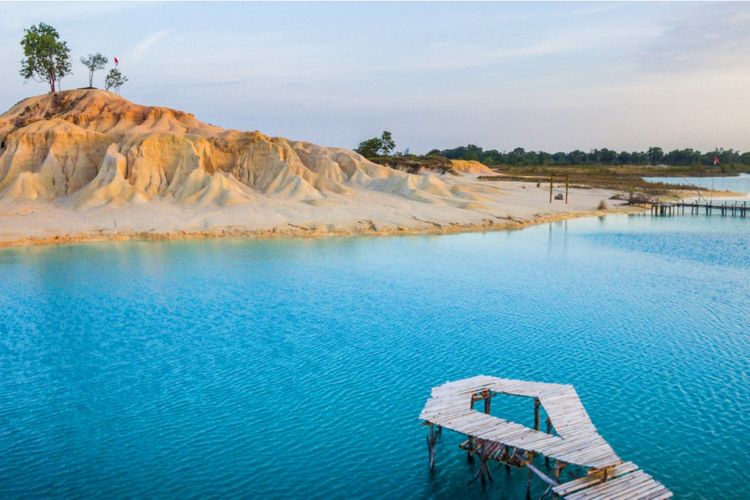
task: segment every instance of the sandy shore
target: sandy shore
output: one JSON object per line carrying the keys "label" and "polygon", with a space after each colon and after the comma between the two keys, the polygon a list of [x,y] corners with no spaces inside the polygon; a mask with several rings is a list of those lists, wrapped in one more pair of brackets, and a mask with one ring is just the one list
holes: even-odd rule
{"label": "sandy shore", "polygon": [[[570,189],[568,205],[561,201],[549,202],[549,189],[532,183],[502,182],[489,183],[478,181],[472,176],[446,176],[445,182],[471,186],[475,192],[481,192],[482,202],[460,207],[425,203],[386,193],[359,193],[341,200],[335,197],[310,203],[261,196],[254,202],[227,207],[209,206],[187,206],[161,200],[115,206],[109,205],[86,210],[72,209],[63,203],[16,201],[0,203],[0,247],[29,245],[60,244],[115,240],[170,240],[220,238],[274,238],[370,235],[441,234],[476,231],[512,230],[535,224],[571,218],[640,211],[610,199],[613,192],[595,189]],[[606,209],[598,208],[603,200],[607,205]]]}

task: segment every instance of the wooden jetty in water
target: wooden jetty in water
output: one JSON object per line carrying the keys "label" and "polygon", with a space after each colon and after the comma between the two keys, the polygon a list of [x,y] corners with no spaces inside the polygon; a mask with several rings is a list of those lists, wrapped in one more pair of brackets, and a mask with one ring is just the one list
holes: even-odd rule
{"label": "wooden jetty in water", "polygon": [[656,201],[632,203],[635,204],[645,204],[649,205],[651,214],[655,216],[665,216],[691,214],[692,215],[712,215],[716,213],[722,216],[730,216],[747,217],[749,208],[746,201],[740,202],[736,201],[732,202],[724,201],[725,202],[702,201],[687,202],[687,201],[668,202]]}
{"label": "wooden jetty in water", "polygon": [[[509,471],[511,466],[528,469],[526,497],[530,499],[531,483],[534,474],[549,486],[544,493],[571,499],[592,499],[596,498],[617,499],[659,499],[672,497],[671,492],[632,462],[623,461],[598,432],[591,421],[573,386],[569,385],[522,381],[486,376],[477,376],[463,380],[450,382],[434,388],[420,415],[423,424],[429,427],[428,445],[430,469],[435,469],[435,445],[444,428],[465,435],[467,439],[459,446],[466,451],[468,460],[479,459],[479,467],[473,479],[481,478],[482,483],[492,480],[490,464],[498,461]],[[531,398],[534,403],[534,429],[490,414],[492,398],[501,394]],[[560,480],[561,473],[568,466],[576,466],[589,470],[583,477],[564,482]],[[540,406],[546,413],[546,432],[540,431]],[[545,467],[534,463],[534,458],[544,456]],[[483,405],[481,411],[474,408],[480,401]],[[545,473],[541,467],[551,468],[551,473]]]}

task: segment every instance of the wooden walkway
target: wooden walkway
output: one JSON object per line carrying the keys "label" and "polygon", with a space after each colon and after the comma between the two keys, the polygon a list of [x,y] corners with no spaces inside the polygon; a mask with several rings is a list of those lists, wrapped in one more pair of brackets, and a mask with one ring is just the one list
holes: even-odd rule
{"label": "wooden walkway", "polygon": [[[623,462],[598,432],[590,419],[573,386],[522,381],[485,376],[476,376],[468,379],[447,383],[435,388],[420,415],[420,419],[431,428],[428,443],[430,466],[434,468],[434,449],[438,434],[444,428],[466,435],[468,439],[462,446],[472,458],[476,454],[481,460],[479,473],[483,481],[491,478],[488,460],[529,469],[529,489],[531,474],[535,474],[548,484],[553,494],[570,498],[614,498],[621,494],[625,498],[668,498],[673,494],[631,462]],[[492,396],[503,394],[532,398],[534,402],[534,429],[490,415]],[[559,477],[562,470],[570,464],[591,469],[584,478],[560,484]],[[550,459],[556,460],[552,478],[533,465],[535,455],[543,455],[548,466]],[[546,432],[540,431],[540,406],[547,412]],[[473,406],[480,401],[484,403],[484,411],[476,411]]]}
{"label": "wooden walkway", "polygon": [[683,201],[671,202],[654,201],[645,203],[650,206],[651,215],[662,216],[683,215],[687,213],[693,215],[712,215],[716,213],[722,216],[734,216],[743,218],[748,216],[750,209],[746,201],[740,202],[721,202],[705,201],[687,202]]}

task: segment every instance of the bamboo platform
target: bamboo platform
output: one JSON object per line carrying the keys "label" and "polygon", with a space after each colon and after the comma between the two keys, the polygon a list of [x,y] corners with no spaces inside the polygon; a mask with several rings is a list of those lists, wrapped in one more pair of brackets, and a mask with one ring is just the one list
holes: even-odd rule
{"label": "bamboo platform", "polygon": [[702,201],[688,202],[684,201],[670,202],[666,202],[658,201],[645,202],[650,206],[650,214],[656,216],[661,216],[684,215],[688,213],[691,215],[710,215],[717,213],[722,216],[747,217],[750,210],[746,201],[740,202],[725,202]]}
{"label": "bamboo platform", "polygon": [[[476,376],[464,380],[449,382],[434,388],[420,415],[420,419],[429,427],[428,445],[430,468],[434,468],[436,442],[443,428],[467,435],[467,439],[461,446],[471,461],[475,455],[480,458],[480,467],[473,479],[492,480],[489,462],[496,461],[506,466],[525,467],[529,470],[527,497],[530,493],[532,473],[548,484],[547,493],[572,499],[593,498],[670,498],[671,492],[631,462],[624,462],[597,431],[581,402],[573,386],[506,379],[486,376]],[[534,402],[534,429],[490,414],[492,397],[501,394],[532,398]],[[560,474],[569,464],[589,469],[587,476],[560,484]],[[550,468],[550,459],[555,461],[551,477],[532,463],[536,455],[544,456],[546,466]],[[547,412],[546,432],[540,431],[540,406]],[[484,405],[483,412],[473,408],[480,400]]]}

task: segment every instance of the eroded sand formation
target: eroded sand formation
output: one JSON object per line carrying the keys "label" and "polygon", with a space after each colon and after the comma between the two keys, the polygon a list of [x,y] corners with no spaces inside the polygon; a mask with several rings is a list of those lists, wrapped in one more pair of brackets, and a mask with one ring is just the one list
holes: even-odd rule
{"label": "eroded sand formation", "polygon": [[449,186],[434,176],[411,175],[372,163],[352,151],[269,137],[261,133],[226,130],[203,123],[190,114],[166,108],[139,106],[109,92],[97,90],[75,90],[25,99],[3,114],[0,123],[0,197],[8,199],[59,200],[70,207],[85,208],[107,204],[121,205],[131,201],[147,201],[158,198],[190,205],[214,204],[224,206],[253,201],[258,194],[291,200],[313,202],[333,195],[350,196],[352,189],[381,191],[429,203],[443,203],[459,207],[470,207],[473,197],[469,190]]}
{"label": "eroded sand formation", "polygon": [[411,174],[372,163],[353,151],[247,132],[224,129],[201,122],[191,114],[162,107],[142,106],[102,90],[72,90],[25,99],[0,116],[0,241],[109,232],[202,232],[219,230],[272,231],[301,226],[306,231],[328,232],[435,229],[445,226],[490,226],[501,221],[548,216],[552,213],[594,209],[605,193],[591,191],[569,206],[546,207],[544,192],[519,184],[478,182],[473,174],[487,174],[488,168],[475,162],[455,162],[454,169],[470,175]]}

